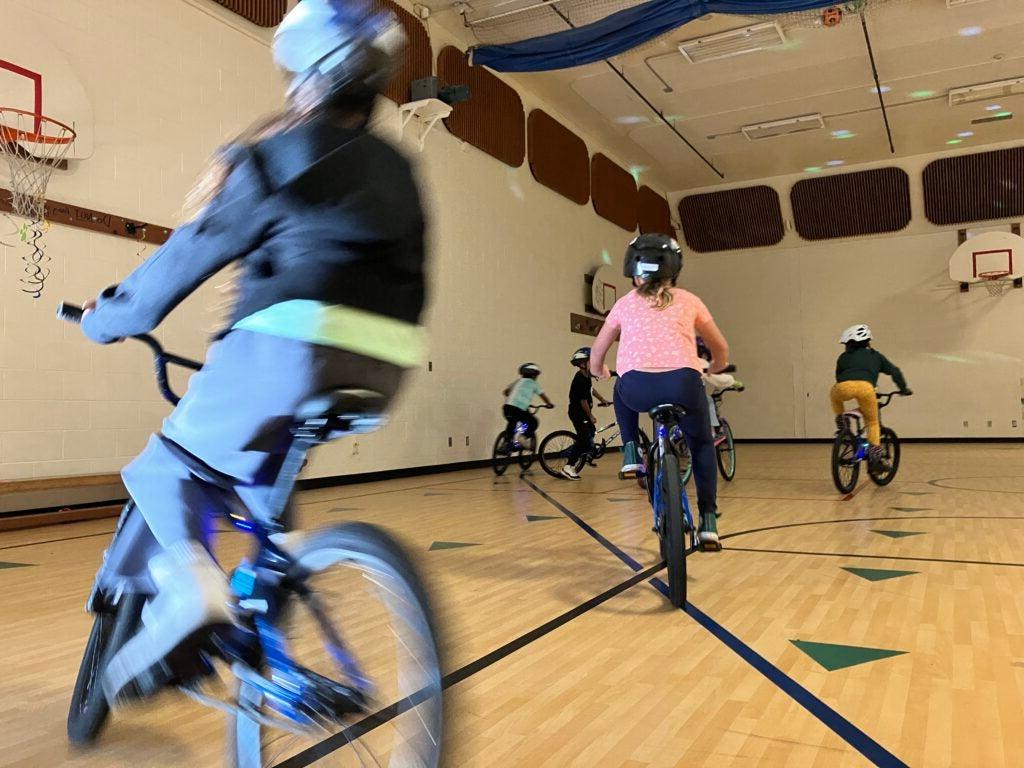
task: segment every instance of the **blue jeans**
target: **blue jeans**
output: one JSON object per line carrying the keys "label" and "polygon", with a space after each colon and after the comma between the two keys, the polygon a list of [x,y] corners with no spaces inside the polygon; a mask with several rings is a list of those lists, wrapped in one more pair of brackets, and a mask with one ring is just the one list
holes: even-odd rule
{"label": "blue jeans", "polygon": [[639,427],[639,414],[660,405],[669,404],[682,406],[687,412],[682,425],[686,442],[691,454],[699,512],[713,514],[717,508],[717,468],[707,400],[701,375],[694,369],[685,368],[655,373],[639,371],[630,371],[619,378],[614,389],[614,408],[623,443],[637,442]]}

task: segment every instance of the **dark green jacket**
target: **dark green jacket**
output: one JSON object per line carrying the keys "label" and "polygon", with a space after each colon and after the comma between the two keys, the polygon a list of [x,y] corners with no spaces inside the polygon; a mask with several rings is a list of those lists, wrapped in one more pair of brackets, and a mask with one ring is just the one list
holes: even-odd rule
{"label": "dark green jacket", "polygon": [[901,390],[906,389],[906,382],[900,369],[895,366],[881,353],[869,347],[865,347],[848,352],[845,352],[838,357],[836,368],[836,382],[861,380],[870,382],[873,386],[877,384],[880,372],[890,376]]}

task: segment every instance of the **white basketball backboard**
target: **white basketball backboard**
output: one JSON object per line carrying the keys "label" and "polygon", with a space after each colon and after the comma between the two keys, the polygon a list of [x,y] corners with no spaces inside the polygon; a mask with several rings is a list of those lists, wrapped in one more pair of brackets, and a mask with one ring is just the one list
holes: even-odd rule
{"label": "white basketball backboard", "polygon": [[8,107],[55,119],[74,128],[77,136],[67,155],[68,159],[83,159],[93,155],[94,123],[92,105],[85,88],[71,63],[47,38],[43,32],[20,27],[15,33],[5,34],[0,42],[0,107]]}
{"label": "white basketball backboard", "polygon": [[1024,277],[1024,238],[1007,231],[986,231],[969,237],[957,248],[949,262],[949,275],[951,280],[961,284],[975,283],[994,278],[1013,280]]}

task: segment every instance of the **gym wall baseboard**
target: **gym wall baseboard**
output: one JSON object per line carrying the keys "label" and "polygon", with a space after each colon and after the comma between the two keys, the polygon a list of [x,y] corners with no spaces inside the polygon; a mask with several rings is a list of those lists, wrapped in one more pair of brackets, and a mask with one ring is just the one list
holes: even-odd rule
{"label": "gym wall baseboard", "polygon": [[[900,437],[900,444],[954,444],[985,443],[1024,444],[1024,438],[1005,437]],[[741,444],[831,444],[834,439],[830,437],[826,438],[735,438],[734,443]]]}
{"label": "gym wall baseboard", "polygon": [[[126,500],[122,497],[110,497],[77,503],[19,509],[10,509],[0,512],[0,531],[14,530],[117,516]],[[490,466],[490,459],[477,460],[354,474],[322,477],[300,480],[297,485],[298,490],[308,490],[382,481],[392,479],[453,472]]]}

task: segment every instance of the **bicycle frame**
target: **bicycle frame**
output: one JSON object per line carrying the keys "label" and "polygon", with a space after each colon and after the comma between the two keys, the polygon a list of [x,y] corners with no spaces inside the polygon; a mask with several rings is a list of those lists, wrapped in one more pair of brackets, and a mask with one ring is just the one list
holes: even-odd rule
{"label": "bicycle frame", "polygon": [[[870,444],[866,436],[867,427],[865,421],[859,411],[844,413],[847,428],[857,441],[857,450],[854,461],[859,462],[867,460],[870,448]],[[901,393],[897,391],[892,392],[876,394],[879,411],[879,428],[883,427],[881,416],[881,411],[890,404],[893,398]],[[851,420],[856,422],[856,428],[851,428],[850,424]]]}
{"label": "bicycle frame", "polygon": [[[252,648],[234,647],[231,640],[221,644],[235,673],[260,689],[275,712],[290,721],[277,726],[317,727],[318,719],[313,704],[326,687],[336,696],[332,701],[338,715],[359,711],[370,684],[329,619],[317,605],[315,596],[303,586],[306,576],[290,554],[275,543],[273,535],[290,531],[288,503],[309,450],[324,440],[330,427],[323,418],[296,428],[293,439],[271,491],[266,520],[251,513],[234,488],[233,480],[216,472],[168,440],[164,444],[191,469],[196,480],[220,491],[226,503],[216,513],[227,518],[233,527],[255,539],[257,546],[253,563],[244,559],[231,575],[230,586],[237,599],[240,618],[251,620],[260,661],[253,660]],[[133,501],[129,500],[120,515],[110,544],[104,555],[86,606],[89,612],[113,612],[125,593],[155,594],[147,570],[150,558],[162,550]],[[328,651],[352,687],[307,672],[289,656],[286,640],[270,621],[280,608],[285,585],[307,603],[321,631]],[[203,364],[168,353],[152,335],[132,337],[147,345],[153,354],[158,387],[166,400],[176,406],[181,398],[171,389],[166,371],[169,364],[199,371]],[[72,322],[81,322],[82,310],[63,304],[57,316]],[[351,431],[368,431],[376,426],[376,419],[353,419]],[[270,668],[272,674],[266,678],[255,669],[261,662]],[[219,705],[201,694],[190,694],[205,704]]]}
{"label": "bicycle frame", "polygon": [[[663,463],[660,458],[671,452],[678,457],[678,453],[672,440],[672,433],[674,429],[681,428],[679,424],[667,424],[659,421],[655,423],[655,439],[649,449],[657,454],[653,458],[657,458],[657,468],[651,481],[653,485],[652,494],[652,503],[654,518],[654,527],[659,536],[665,535],[660,512],[662,507],[661,490],[661,475],[663,471]],[[682,488],[681,496],[682,512],[684,520],[684,530],[694,530],[693,520],[685,488]]]}

